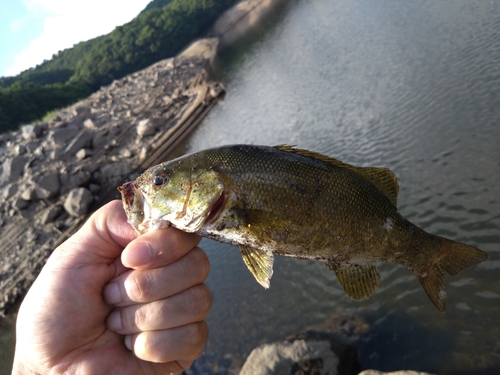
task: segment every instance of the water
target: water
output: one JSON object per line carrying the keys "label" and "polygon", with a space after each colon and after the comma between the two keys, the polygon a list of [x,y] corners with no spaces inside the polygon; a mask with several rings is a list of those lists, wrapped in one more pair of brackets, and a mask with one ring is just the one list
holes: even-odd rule
{"label": "water", "polygon": [[324,153],[357,165],[390,167],[398,176],[401,186],[398,205],[402,214],[427,231],[477,246],[490,254],[490,260],[447,280],[448,312],[441,315],[428,299],[414,276],[404,268],[388,264],[381,264],[382,280],[380,289],[366,303],[353,302],[345,296],[335,278],[320,262],[277,258],[270,291],[261,288],[246,269],[237,249],[206,240],[201,243],[213,263],[208,282],[214,293],[214,305],[209,317],[210,337],[205,353],[194,365],[190,373],[224,373],[227,366],[237,367],[255,346],[299,332],[339,314],[361,314],[373,329],[359,338],[359,360],[363,368],[386,370],[410,369],[445,374],[500,374],[500,165],[500,5],[492,1],[365,1],[302,0],[290,2],[284,11],[243,47],[227,51],[218,62],[216,72],[227,85],[227,95],[178,151],[184,153],[224,144],[247,143],[272,145],[286,143]]}
{"label": "water", "polygon": [[227,97],[176,152],[182,153],[230,143],[276,144],[287,143],[327,154],[356,165],[390,167],[400,180],[399,209],[404,216],[427,231],[471,244],[489,253],[490,260],[447,281],[448,307],[446,314],[439,313],[429,300],[413,275],[403,267],[381,263],[382,280],[380,289],[367,301],[360,303],[346,297],[333,274],[321,263],[277,257],[270,290],[263,290],[246,268],[236,248],[206,240],[201,243],[212,261],[208,283],[214,293],[214,306],[209,316],[210,336],[206,351],[194,364],[189,374],[227,374],[227,367],[237,368],[255,346],[299,332],[336,316],[354,314],[363,316],[372,329],[358,337],[359,361],[363,367],[387,371],[408,369],[445,374],[500,374],[500,93],[500,7],[497,1],[477,0],[410,1],[406,0],[290,0],[285,8],[239,47],[226,52],[218,62],[216,72],[227,85]]}

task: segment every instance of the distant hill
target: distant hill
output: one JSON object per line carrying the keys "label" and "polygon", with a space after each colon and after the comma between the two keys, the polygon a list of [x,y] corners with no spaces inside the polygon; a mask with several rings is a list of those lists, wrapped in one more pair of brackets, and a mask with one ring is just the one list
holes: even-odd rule
{"label": "distant hill", "polygon": [[0,132],[16,129],[19,125],[35,121],[51,110],[64,107],[86,96],[114,80],[146,67],[160,60],[175,56],[193,40],[203,35],[215,21],[220,14],[239,0],[153,0],[135,19],[108,34],[77,44],[72,48],[60,51],[49,60],[16,76],[0,78]]}

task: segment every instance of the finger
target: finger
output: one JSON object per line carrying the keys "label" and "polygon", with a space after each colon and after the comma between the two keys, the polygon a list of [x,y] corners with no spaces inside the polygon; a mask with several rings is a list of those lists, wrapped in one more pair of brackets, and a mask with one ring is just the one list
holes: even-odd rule
{"label": "finger", "polygon": [[116,200],[107,204],[94,213],[84,225],[71,237],[67,240],[54,251],[54,255],[48,264],[63,268],[71,268],[75,265],[82,264],[108,263],[118,257],[126,245],[136,237],[134,230],[127,222],[126,216],[120,201]]}
{"label": "finger", "polygon": [[196,247],[176,262],[162,267],[145,270],[133,270],[118,276],[105,286],[103,296],[106,303],[120,307],[140,303],[146,303],[170,297],[195,285],[203,283],[208,275],[210,266],[207,255],[201,249]]}
{"label": "finger", "polygon": [[208,287],[202,283],[187,290],[168,298],[146,304],[134,305],[122,308],[118,308],[111,312],[107,319],[107,325],[109,329],[124,335],[128,335],[146,331],[163,330],[183,326],[195,322],[203,321],[208,314],[212,305],[212,295]]}
{"label": "finger", "polygon": [[167,362],[190,363],[201,354],[206,344],[208,336],[208,328],[206,322],[202,321],[171,329],[156,331],[147,331],[134,335],[125,337],[125,345],[139,358],[146,361],[155,362]]}
{"label": "finger", "polygon": [[183,232],[173,227],[166,228],[149,232],[139,237],[128,245],[124,250],[122,254],[122,262],[126,267],[140,269],[153,268],[172,263],[179,259],[183,256],[200,242],[201,237],[195,234]]}

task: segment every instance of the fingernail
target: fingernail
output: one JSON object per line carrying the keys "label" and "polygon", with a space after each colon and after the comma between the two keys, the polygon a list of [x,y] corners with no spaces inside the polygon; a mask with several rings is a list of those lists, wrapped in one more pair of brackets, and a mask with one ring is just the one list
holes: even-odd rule
{"label": "fingernail", "polygon": [[124,343],[128,350],[132,351],[132,336],[128,335],[129,336],[125,336]]}
{"label": "fingernail", "polygon": [[145,266],[149,264],[153,259],[153,252],[151,246],[147,243],[140,243],[127,249],[123,252],[122,257],[122,263],[129,267],[136,267]]}
{"label": "fingernail", "polygon": [[121,315],[120,311],[114,310],[116,311],[111,312],[107,319],[107,325],[109,329],[114,331],[118,331],[122,329]]}
{"label": "fingernail", "polygon": [[113,282],[114,283],[107,284],[104,288],[103,293],[104,299],[107,304],[111,304],[113,305],[117,304],[121,302],[121,296],[119,288],[117,283]]}

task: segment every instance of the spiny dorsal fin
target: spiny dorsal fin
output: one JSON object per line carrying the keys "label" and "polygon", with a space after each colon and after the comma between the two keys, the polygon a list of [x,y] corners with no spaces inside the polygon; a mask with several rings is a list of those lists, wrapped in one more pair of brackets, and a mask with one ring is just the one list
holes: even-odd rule
{"label": "spiny dorsal fin", "polygon": [[278,145],[274,147],[282,152],[287,152],[322,161],[326,163],[351,170],[355,172],[373,184],[383,193],[384,193],[395,206],[397,205],[397,198],[399,190],[399,185],[396,177],[393,172],[386,168],[368,167],[358,167],[345,163],[341,161],[319,153],[303,149],[298,149],[288,145]]}
{"label": "spiny dorsal fin", "polygon": [[338,280],[345,292],[351,299],[358,301],[362,301],[367,299],[375,292],[379,285],[381,278],[379,271],[374,263],[360,264],[353,263],[338,265],[327,264],[328,267],[335,272]]}
{"label": "spiny dorsal fin", "polygon": [[267,290],[270,286],[270,280],[272,276],[273,272],[273,265],[274,257],[272,253],[257,249],[245,246],[240,246],[240,250],[244,261],[248,268],[254,276],[257,281]]}

